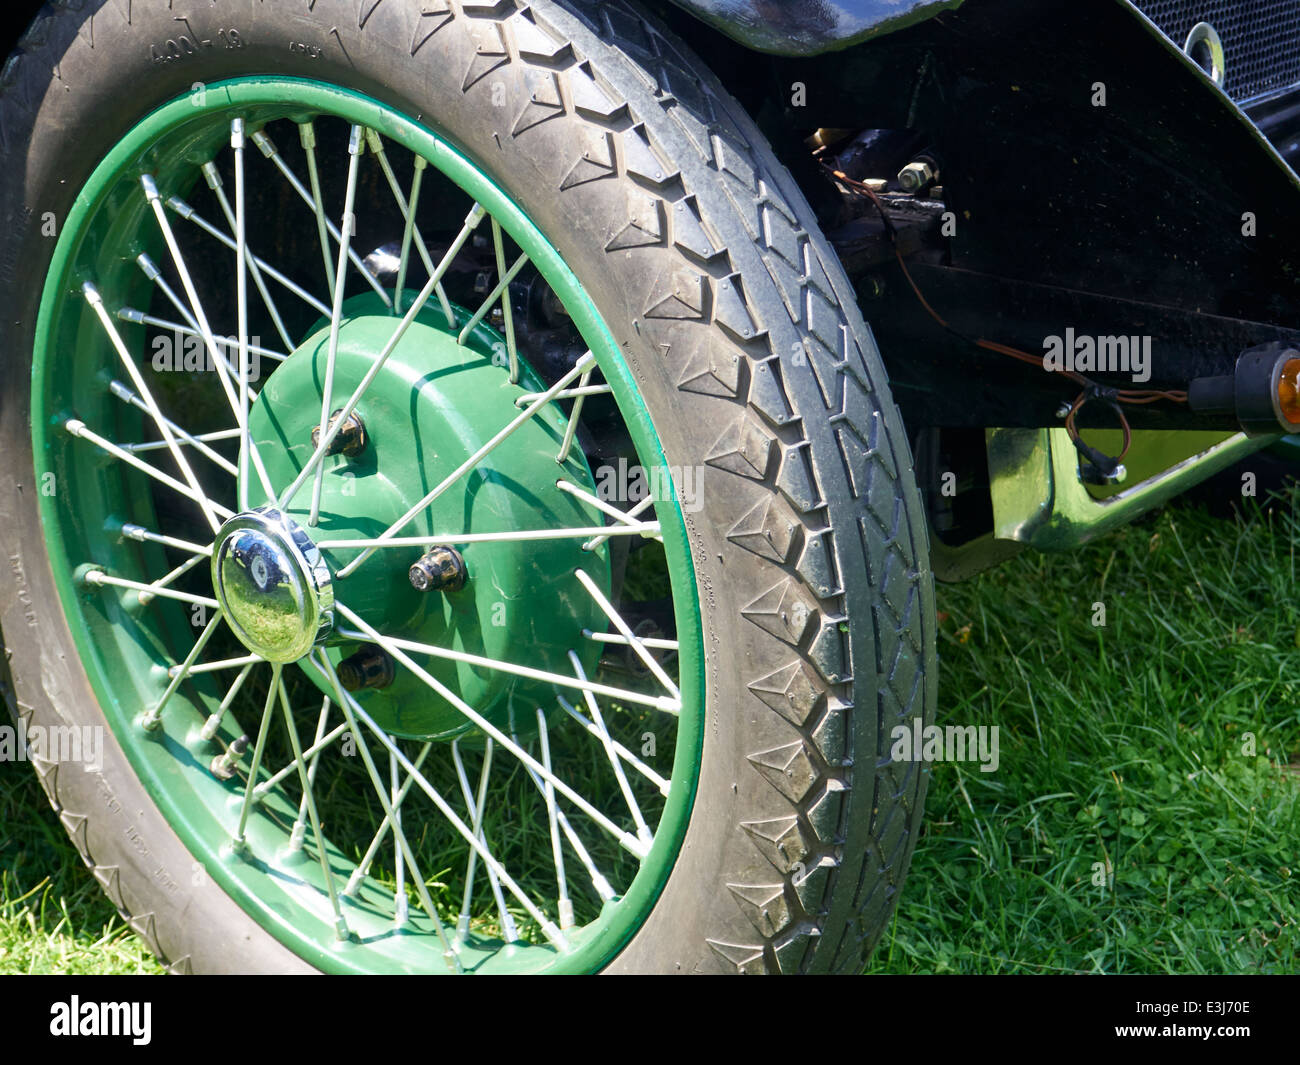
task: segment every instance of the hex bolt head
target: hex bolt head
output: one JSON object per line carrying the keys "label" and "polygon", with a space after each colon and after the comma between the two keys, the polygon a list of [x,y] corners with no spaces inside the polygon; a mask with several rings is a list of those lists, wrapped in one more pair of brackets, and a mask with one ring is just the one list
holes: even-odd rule
{"label": "hex bolt head", "polygon": [[395,681],[395,665],[390,656],[380,649],[371,647],[362,649],[338,664],[337,673],[341,684],[349,693],[365,689],[381,689],[389,686]]}
{"label": "hex bolt head", "polygon": [[440,546],[430,550],[411,566],[408,573],[411,584],[417,591],[426,592],[436,591],[451,592],[463,588],[467,578],[466,566],[460,553],[450,547]]}
{"label": "hex bolt head", "polygon": [[938,175],[932,164],[927,160],[917,160],[907,164],[897,175],[898,182],[903,191],[909,193],[915,193],[919,192],[934,182]]}
{"label": "hex bolt head", "polygon": [[[350,457],[360,454],[366,447],[368,439],[364,423],[355,410],[347,418],[331,443],[327,455],[341,454]],[[311,440],[313,448],[319,447],[320,429],[318,424],[312,431]],[[338,409],[331,414],[329,426],[332,430],[343,410]]]}

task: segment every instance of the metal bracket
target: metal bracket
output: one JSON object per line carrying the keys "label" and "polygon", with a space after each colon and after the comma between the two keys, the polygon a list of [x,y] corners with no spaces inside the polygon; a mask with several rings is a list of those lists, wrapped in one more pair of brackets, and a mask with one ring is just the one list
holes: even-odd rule
{"label": "metal bracket", "polygon": [[1238,433],[1200,452],[1176,462],[1160,472],[1103,499],[1094,498],[1081,479],[1078,454],[1064,428],[990,428],[985,431],[994,521],[993,539],[1018,542],[1042,551],[1060,551],[1075,548],[1132,520],[1254,452],[1275,443],[1278,437],[1249,437]]}

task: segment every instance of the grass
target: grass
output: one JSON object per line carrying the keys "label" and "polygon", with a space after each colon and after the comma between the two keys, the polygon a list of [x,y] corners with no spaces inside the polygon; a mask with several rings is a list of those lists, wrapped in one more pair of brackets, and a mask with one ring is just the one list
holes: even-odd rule
{"label": "grass", "polygon": [[[1295,579],[1296,499],[1290,496],[1228,522],[1187,507],[1170,509],[1069,556],[1025,555],[964,585],[940,587],[940,723],[999,727],[1000,766],[987,775],[974,763],[933,765],[926,821],[900,908],[868,972],[1279,972],[1300,970],[1300,702],[1297,614],[1288,607]],[[85,871],[26,764],[0,764],[0,820],[10,828],[0,848],[0,972],[158,972],[158,968]]]}
{"label": "grass", "polygon": [[123,922],[83,863],[51,808],[29,764],[17,762],[0,762],[0,823],[6,827],[0,846],[0,973],[138,974],[163,971],[143,943]]}
{"label": "grass", "polygon": [[1231,523],[1177,507],[1069,556],[1024,555],[968,584],[940,589],[941,723],[999,726],[1000,767],[987,775],[972,764],[934,764],[923,831],[899,911],[868,972],[1093,973],[1294,972],[1300,970],[1300,706],[1295,595],[1296,496],[1290,494]]}

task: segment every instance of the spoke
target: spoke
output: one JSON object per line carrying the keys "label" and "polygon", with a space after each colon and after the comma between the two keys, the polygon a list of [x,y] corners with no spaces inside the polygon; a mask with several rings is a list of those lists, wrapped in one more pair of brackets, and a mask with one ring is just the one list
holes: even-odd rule
{"label": "spoke", "polygon": [[[566,389],[556,394],[553,398],[557,400],[573,399],[582,396],[612,394],[612,388],[607,384],[600,385],[588,385],[577,388]],[[515,406],[522,407],[540,397],[544,393],[524,393],[515,398]]]}
{"label": "spoke", "polygon": [[[626,517],[631,518],[638,516],[653,505],[654,499],[652,495],[648,495],[626,513]],[[605,542],[610,534],[606,530],[583,545],[583,551],[591,551]]]}
{"label": "spoke", "polygon": [[392,827],[395,868],[394,907],[394,922],[397,927],[401,927],[408,922],[408,903],[405,886],[405,863],[401,848],[400,839],[402,833],[399,777],[398,764],[395,755],[390,752],[389,762],[390,806],[393,812]]}
{"label": "spoke", "polygon": [[[304,753],[304,757],[310,759],[307,771],[308,787],[313,789],[319,762],[319,755],[322,737],[327,719],[330,699],[326,696],[322,701],[312,747]],[[307,806],[307,795],[305,791],[300,801],[297,815],[291,830],[288,848],[291,853],[301,851],[305,840],[306,824],[308,815]],[[254,789],[256,799],[258,789]]]}
{"label": "spoke", "polygon": [[[329,307],[265,260],[250,253],[250,260],[262,274],[273,279],[289,292],[298,297],[322,315],[329,316]],[[168,197],[166,206],[184,220],[192,223],[230,249],[235,250],[237,246],[236,241],[205,218],[182,198],[174,195]]]}
{"label": "spoke", "polygon": [[[471,817],[471,830],[482,845],[487,846],[482,823],[486,807],[487,789],[492,761],[492,741],[489,737],[485,742],[484,760],[480,773],[477,797],[471,790],[460,754],[458,741],[453,741],[452,748],[453,761],[464,798]],[[478,862],[478,850],[470,848],[467,860],[465,888],[463,892],[462,907],[457,926],[457,940],[462,943],[468,935],[473,888]],[[490,865],[486,871],[501,923],[503,937],[508,943],[519,940],[517,926],[506,905],[499,881]]]}
{"label": "spoke", "polygon": [[232,846],[237,853],[242,853],[247,846],[245,831],[253,800],[253,795],[269,730],[281,669],[280,664],[272,664],[272,680],[268,688],[262,716],[241,804],[237,830],[232,840]]}
{"label": "spoke", "polygon": [[144,713],[141,723],[146,730],[153,730],[160,725],[163,711],[172,696],[187,676],[223,618],[223,614],[218,607],[211,619],[205,627],[181,666],[172,674],[170,682],[156,704]]}
{"label": "spoke", "polygon": [[[463,822],[443,797],[423,775],[414,770],[410,762],[391,739],[338,683],[331,664],[323,655],[318,659],[331,675],[345,714],[354,715],[363,721],[383,746],[389,750],[408,771],[415,772],[417,785],[430,799],[448,822],[479,854],[486,867],[493,869],[503,885],[510,891],[539,926],[544,934],[558,950],[567,951],[570,946],[562,931],[544,915],[519,887],[500,863]],[[366,744],[359,742],[359,749],[368,753]]]}
{"label": "spoke", "polygon": [[[202,338],[197,321],[163,276],[160,269],[146,253],[140,253],[136,258],[137,264],[148,279],[159,288],[185,320],[189,323],[193,331]],[[233,376],[238,377],[238,371],[225,352],[221,351],[218,355],[208,354],[214,364],[215,370],[218,359],[224,365],[227,372]],[[237,347],[237,343],[233,344],[218,338],[213,333],[212,342],[220,348]],[[238,407],[234,411],[238,415]],[[218,349],[212,348],[213,353]]]}
{"label": "spoke", "polygon": [[216,710],[208,717],[200,731],[200,738],[205,741],[211,741],[216,735],[219,730],[223,718],[251,672],[254,664],[249,664],[242,669],[233,682]]}
{"label": "spoke", "polygon": [[169,547],[198,556],[210,557],[213,550],[213,545],[201,545],[153,532],[135,524],[127,523],[121,526],[119,531],[123,537],[141,542],[150,542]]}
{"label": "spoke", "polygon": [[[329,426],[333,395],[333,386],[346,285],[347,256],[356,227],[354,208],[360,155],[364,149],[362,126],[353,125],[348,150],[350,155],[342,222],[343,221],[333,298],[318,438],[324,440]],[[318,525],[324,470],[324,463],[320,462],[316,468],[308,521],[310,528]]]}
{"label": "spoke", "polygon": [[[213,191],[231,232],[235,233],[236,252],[241,245],[249,273],[271,317],[277,332],[287,348],[292,351],[295,345],[286,328],[278,308],[264,281],[258,259],[247,246],[242,203],[242,189],[244,181],[244,144],[241,119],[236,119],[232,125],[232,141],[236,162],[236,208],[232,210],[225,192],[223,181],[214,162],[205,163],[201,169],[209,187]],[[235,145],[234,123],[239,123],[238,147]]]}
{"label": "spoke", "polygon": [[[477,543],[524,542],[589,537],[599,533],[609,536],[639,536],[651,538],[660,531],[659,522],[617,526],[600,526],[563,529],[523,530],[489,533],[453,534],[432,534],[424,536],[363,538],[321,541],[322,550],[377,549],[465,545]],[[339,576],[347,576],[346,572],[340,571]]]}
{"label": "spoke", "polygon": [[464,663],[579,690],[601,694],[614,699],[650,706],[674,714],[679,712],[680,706],[677,700],[610,686],[565,674],[555,673],[497,659],[480,656],[450,648],[392,637],[373,637],[364,632],[338,626],[335,631],[341,637],[358,641],[396,647],[403,650]]}
{"label": "spoke", "polygon": [[[150,583],[149,587],[154,590],[167,588],[182,576],[206,560],[205,556],[196,555],[173,569],[163,576]],[[154,599],[154,591],[139,592],[137,598],[141,605],[148,605]]]}
{"label": "spoke", "polygon": [[234,512],[213,501],[208,500],[206,496],[139,459],[134,455],[90,430],[80,419],[69,419],[64,424],[65,430],[75,437],[86,440],[116,458],[137,469],[163,484],[171,488],[184,497],[199,503],[206,500],[209,508],[217,515],[224,518],[232,517]]}
{"label": "spoke", "polygon": [[[585,691],[584,696],[591,718],[597,729],[597,733],[617,780],[619,787],[629,811],[637,828],[637,835],[648,848],[653,842],[653,836],[646,823],[629,785],[620,759],[608,731],[596,700],[590,691]],[[579,657],[572,649],[569,653],[570,662],[579,678],[585,680],[585,674]]]}
{"label": "spoke", "polygon": [[146,410],[153,419],[182,475],[192,489],[208,523],[214,532],[219,529],[220,524],[188,461],[176,444],[171,422],[163,416],[135,361],[127,350],[94,285],[88,281],[83,284],[83,294],[101,323],[143,403]]}
{"label": "spoke", "polygon": [[[608,633],[598,633],[584,628],[582,636],[596,642],[625,646],[630,646],[630,641],[620,635]],[[644,647],[675,651],[679,651],[679,642],[675,640],[646,637],[637,637]]]}
{"label": "spoke", "polygon": [[[192,446],[222,468],[233,475],[237,473],[236,467],[204,442],[206,438],[191,435],[165,416],[159,415],[177,439],[167,440],[145,444],[122,445],[124,450],[134,452],[165,449],[171,450],[180,445]],[[121,382],[114,380],[109,383],[110,393],[127,403],[153,415],[147,403]]]}
{"label": "spoke", "polygon": [[[388,831],[389,825],[389,817],[385,816],[369,845],[362,860],[351,875],[343,893],[349,898],[355,895],[364,879]],[[419,770],[430,753],[433,746],[432,742],[426,742],[418,754],[414,763],[414,769]],[[398,795],[398,803],[402,802],[415,782],[414,774],[409,773]]]}
{"label": "spoke", "polygon": [[85,583],[95,586],[103,586],[118,587],[139,592],[147,592],[154,596],[171,599],[215,609],[220,609],[217,600],[193,594],[160,587],[110,575],[101,570],[93,569],[87,571],[83,578]]}
{"label": "spoke", "polygon": [[375,359],[347,402],[320,441],[312,455],[293,482],[280,496],[279,507],[285,508],[324,458],[333,441],[418,314],[431,295],[436,284],[450,267],[460,249],[473,233],[486,213],[476,204],[469,214],[461,231],[436,271],[401,320],[384,348]]}
{"label": "spoke", "polygon": [[556,458],[557,463],[563,464],[567,461],[576,433],[586,396],[585,390],[588,386],[592,371],[590,368],[579,380],[576,397],[569,415],[564,436],[560,450]]}
{"label": "spoke", "polygon": [[579,569],[574,571],[576,577],[592,597],[598,606],[614,625],[640,659],[671,694],[680,704],[680,693],[676,685],[638,637],[633,632],[616,610],[585,571]]}
{"label": "spoke", "polygon": [[[239,391],[241,408],[240,425],[246,429],[249,417],[249,384],[247,280],[248,272],[248,256],[246,230],[244,161],[244,127],[242,118],[234,118],[231,125],[231,145],[235,160],[236,201],[234,226],[236,237],[236,297],[237,307]],[[249,510],[248,448],[241,446],[239,453],[239,473],[237,488],[240,511]],[[228,208],[223,194],[219,194],[224,208]],[[290,344],[286,335],[285,342]]]}
{"label": "spoke", "polygon": [[[148,325],[174,332],[181,335],[202,339],[201,334],[196,330],[185,324],[154,316],[129,307],[121,307],[117,312],[117,318],[136,324]],[[289,357],[286,353],[250,343],[247,349],[251,352],[276,361],[284,361]],[[226,337],[214,335],[214,339],[218,345],[224,348],[237,347],[237,341]]]}
{"label": "spoke", "polygon": [[[558,813],[553,784],[546,779],[543,792],[546,805],[552,848],[552,857],[556,873],[557,889],[557,905],[560,927],[565,930],[573,926],[574,920],[573,906],[568,891],[558,821]],[[541,709],[537,708],[536,712],[543,765],[549,773],[552,768],[548,733],[545,716]]]}
{"label": "spoke", "polygon": [[[378,539],[389,540],[414,517],[423,511],[466,473],[548,404],[555,394],[594,363],[594,356],[589,352],[545,394],[522,412],[452,472],[439,484],[386,530]],[[372,554],[376,548],[370,547],[337,573],[337,577],[342,578],[348,576]]]}
{"label": "spoke", "polygon": [[[191,331],[201,338],[204,334],[199,332],[199,323],[163,275],[158,265],[143,251],[135,257],[135,264],[140,268],[140,272],[156,285],[160,292],[177,311],[190,325]],[[220,361],[225,364],[226,372],[235,375],[239,373],[225,351],[220,351]],[[219,347],[238,347],[212,333],[212,342]],[[209,354],[208,358],[213,359],[213,369],[216,369],[216,356]]]}
{"label": "spoke", "polygon": [[[347,723],[341,723],[328,733],[314,741],[312,746],[304,752],[306,757],[314,757],[337,740],[347,732]],[[290,763],[257,785],[254,791],[254,801],[261,801],[270,790],[293,772],[295,767]]]}
{"label": "spoke", "polygon": [[[221,660],[190,667],[189,671],[191,675],[204,673],[215,672],[246,666],[263,660],[259,655],[248,655],[237,658]],[[182,665],[169,668],[169,676],[176,677],[182,670]]]}
{"label": "spoke", "polygon": [[[252,139],[261,152],[271,161],[289,182],[305,203],[315,212],[316,203],[312,195],[303,185],[301,181],[280,155],[274,144],[263,131],[252,134]],[[381,283],[365,266],[360,256],[353,249],[348,257],[352,264],[371,287],[382,299],[386,307],[392,307],[391,298]],[[342,238],[338,229],[327,219],[325,228],[335,242],[341,242]]]}
{"label": "spoke", "polygon": [[[141,542],[152,542],[181,551],[190,553],[192,557],[149,585],[151,589],[165,588],[196,566],[210,558],[213,549],[212,545],[203,546],[156,533],[137,525],[127,523],[120,527],[120,533],[125,538]],[[141,605],[146,605],[154,599],[153,591],[141,591],[137,597]]]}
{"label": "spoke", "polygon": [[299,124],[300,143],[305,153],[311,190],[311,203],[316,219],[325,272],[327,290],[330,294],[332,301],[335,285],[334,267],[331,259],[331,247],[328,232],[328,223],[320,186],[319,173],[315,151],[316,141],[313,121],[309,120]]}
{"label": "spoke", "polygon": [[511,268],[503,275],[497,285],[486,298],[483,303],[463,328],[458,338],[458,343],[463,347],[474,330],[489,312],[491,308],[504,294],[508,294],[509,285],[530,259],[526,253],[521,255]]}
{"label": "spoke", "polygon": [[385,814],[387,822],[392,829],[423,905],[433,923],[437,935],[443,947],[443,957],[449,968],[456,972],[463,971],[456,948],[449,940],[435,905],[428,893],[426,881],[418,866],[395,811],[388,800],[364,735],[358,727],[354,714],[362,717],[392,755],[410,771],[411,764],[386,734],[382,732],[342,687],[333,666],[324,654],[320,652],[316,662],[327,674],[336,693],[340,707],[356,739],[357,746]]}
{"label": "spoke", "polygon": [[[423,157],[416,155],[411,198],[409,204],[401,190],[388,158],[381,138],[374,130],[366,129],[366,140],[379,164],[404,219],[404,232],[402,248],[402,257],[399,263],[396,298],[400,300],[401,289],[408,263],[410,243],[413,238],[426,271],[432,276],[435,268],[424,240],[415,222],[415,213],[423,171],[427,165]],[[443,287],[439,284],[436,288],[436,293],[449,326],[454,324],[455,318],[453,310]],[[395,309],[400,310],[400,304],[395,304]]]}
{"label": "spoke", "polygon": [[[599,871],[587,850],[573,829],[563,810],[557,807],[557,818],[562,829],[572,848],[587,872],[596,893],[603,903],[615,898],[616,894],[609,882]],[[539,791],[543,791],[545,785],[537,773],[525,765],[527,773]]]}
{"label": "spoke", "polygon": [[[421,190],[424,172],[427,167],[427,162],[422,156],[416,155],[414,159],[414,170],[406,217],[396,282],[395,303],[395,310],[401,312],[401,299],[406,281],[411,245],[414,234],[414,222]],[[455,318],[449,306],[444,306],[444,311],[448,316],[448,328],[454,325]],[[440,296],[445,300],[445,292],[440,288]]]}
{"label": "spoke", "polygon": [[[196,434],[190,439],[180,438],[177,442],[178,446],[197,446],[197,443],[207,443],[227,441],[238,438],[240,431],[236,428],[224,430],[219,430],[201,434]],[[164,450],[167,445],[162,441],[148,441],[120,445],[124,450],[135,453]],[[120,382],[114,382],[109,386],[120,385]]]}
{"label": "spoke", "polygon": [[334,913],[336,933],[340,940],[348,940],[352,935],[343,914],[333,872],[329,862],[329,856],[316,807],[313,789],[307,766],[303,756],[300,741],[284,684],[280,666],[275,664],[271,687],[272,694],[278,692],[281,709],[290,740],[302,790],[317,847],[318,855],[327,890]]}
{"label": "spoke", "polygon": [[580,499],[604,513],[612,517],[622,525],[637,525],[643,523],[638,523],[632,515],[617,508],[589,492],[566,480],[562,479],[556,482],[557,488]]}
{"label": "spoke", "polygon": [[225,357],[219,352],[196,289],[170,224],[154,179],[148,174],[141,176],[141,182],[188,298],[195,325],[202,335],[228,401],[238,420],[238,424],[242,434],[241,451],[246,448],[250,450],[253,464],[267,498],[275,497],[259,452],[252,438],[228,373]]}
{"label": "spoke", "polygon": [[[506,285],[502,290],[501,304],[509,366],[509,380],[512,385],[518,384],[519,378],[519,363],[513,319],[513,313],[507,281]],[[499,223],[495,218],[491,222],[497,272],[498,278],[506,273],[504,244]],[[520,263],[510,276],[517,274]],[[585,378],[581,383],[586,384]]]}
{"label": "spoke", "polygon": [[418,678],[519,760],[552,782],[558,791],[571,801],[636,857],[644,858],[646,850],[641,841],[618,826],[568,785],[549,772],[519,745],[452,691],[421,667],[388,637],[384,637],[344,604],[336,602],[336,609],[399,662],[404,665]]}
{"label": "spoke", "polygon": [[[612,741],[613,750],[624,760],[655,786],[664,797],[668,796],[671,783],[644,763],[618,741]],[[557,702],[565,712],[582,726],[588,732],[603,742],[603,736],[597,726],[561,696],[557,696]]]}

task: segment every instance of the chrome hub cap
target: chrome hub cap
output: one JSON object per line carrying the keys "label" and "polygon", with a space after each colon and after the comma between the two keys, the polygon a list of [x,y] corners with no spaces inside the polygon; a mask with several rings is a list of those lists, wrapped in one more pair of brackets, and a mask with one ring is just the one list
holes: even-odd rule
{"label": "chrome hub cap", "polygon": [[220,530],[212,554],[212,578],[216,596],[234,633],[249,650],[274,663],[288,663],[302,659],[332,631],[334,598],[330,573],[313,541],[297,523],[272,507],[261,507],[233,516]]}

